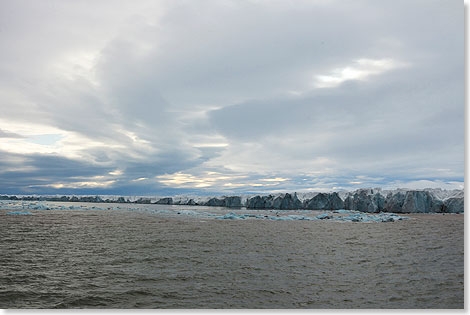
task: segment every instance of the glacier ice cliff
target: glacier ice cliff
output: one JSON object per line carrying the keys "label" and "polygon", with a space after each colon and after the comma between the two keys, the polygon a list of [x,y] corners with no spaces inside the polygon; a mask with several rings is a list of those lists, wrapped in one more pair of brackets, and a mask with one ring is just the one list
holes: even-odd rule
{"label": "glacier ice cliff", "polygon": [[0,200],[51,201],[107,203],[127,203],[173,205],[192,205],[237,208],[258,209],[293,210],[349,210],[373,213],[387,212],[392,213],[464,213],[464,190],[454,190],[432,189],[414,190],[406,189],[384,190],[375,187],[374,189],[360,189],[353,191],[294,193],[281,193],[265,195],[232,196],[180,196],[155,198],[157,197],[119,196],[22,196],[0,196]]}

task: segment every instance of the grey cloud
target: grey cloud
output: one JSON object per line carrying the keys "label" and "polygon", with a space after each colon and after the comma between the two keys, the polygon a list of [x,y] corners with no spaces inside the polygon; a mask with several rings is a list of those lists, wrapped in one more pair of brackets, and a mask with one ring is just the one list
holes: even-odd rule
{"label": "grey cloud", "polygon": [[219,132],[235,142],[253,142],[259,144],[260,150],[274,154],[282,154],[287,158],[298,158],[306,160],[320,156],[327,157],[335,161],[335,168],[347,175],[359,170],[366,173],[380,170],[388,176],[438,176],[435,169],[452,168],[451,177],[463,173],[463,137],[464,119],[462,115],[464,105],[459,96],[464,94],[461,80],[457,77],[452,78],[435,91],[429,88],[415,88],[412,83],[434,78],[432,72],[417,72],[412,68],[403,71],[394,80],[386,77],[372,84],[368,82],[348,83],[336,89],[312,93],[306,97],[253,101],[227,107],[211,112],[210,119]]}
{"label": "grey cloud", "polygon": [[[80,167],[93,177],[117,169],[126,170],[114,186],[131,191],[145,190],[140,183],[131,183],[132,179],[180,171],[199,172],[214,170],[230,173],[232,166],[238,163],[237,174],[244,173],[255,178],[261,174],[252,173],[261,157],[266,158],[265,166],[275,175],[296,172],[312,172],[310,161],[319,158],[329,159],[324,171],[312,185],[345,184],[359,174],[387,178],[382,182],[426,178],[463,179],[463,103],[464,89],[463,8],[461,3],[422,0],[385,2],[353,1],[301,1],[293,5],[287,2],[221,1],[142,1],[117,8],[113,1],[71,3],[60,1],[52,1],[40,4],[18,1],[4,1],[0,6],[0,39],[6,44],[0,53],[1,108],[3,117],[25,124],[34,123],[51,126],[110,145],[102,148],[82,148]],[[319,90],[313,87],[314,75],[327,75],[335,68],[346,67],[359,58],[379,59],[388,58],[406,63],[408,67],[386,72],[362,82],[349,81],[336,88]],[[90,69],[99,85],[78,72],[71,77],[53,67],[67,56],[90,52],[97,53],[94,66]],[[46,163],[53,157],[25,155],[29,165],[51,172],[48,181],[68,180],[78,165],[64,158],[61,171]],[[36,172],[16,172],[3,187],[21,187],[40,178]],[[210,141],[226,142],[227,148],[203,148],[199,144]],[[290,182],[278,187],[285,189],[302,184]],[[290,91],[301,91],[302,96],[287,96]],[[13,135],[0,129],[0,138]],[[153,189],[165,189],[161,184]]]}
{"label": "grey cloud", "polygon": [[1,129],[0,130],[0,138],[24,138],[23,136],[15,133],[5,131]]}
{"label": "grey cloud", "polygon": [[[177,151],[175,152],[167,152],[157,160],[151,161],[127,163],[122,175],[110,176],[109,172],[115,171],[116,164],[100,165],[67,158],[55,155],[37,154],[22,155],[5,152],[0,152],[1,159],[0,164],[0,192],[5,193],[56,193],[76,191],[91,193],[93,189],[102,192],[118,192],[126,194],[124,188],[135,193],[140,190],[146,193],[158,190],[173,191],[154,181],[143,183],[133,182],[131,181],[141,177],[152,177],[196,166],[200,161],[192,161]],[[50,184],[65,184],[66,187],[77,182],[98,181],[107,181],[112,180],[116,182],[106,188],[63,188],[65,189],[51,187]],[[95,179],[97,175],[104,177]]]}
{"label": "grey cloud", "polygon": [[12,192],[16,193],[21,192],[25,193],[40,192],[44,189],[40,187],[31,187],[29,186],[48,185],[64,181],[73,182],[75,177],[89,177],[103,174],[111,170],[108,168],[65,158],[60,156],[39,154],[23,155],[16,154],[0,151],[1,160],[0,165],[2,171],[0,173],[0,191],[5,192]]}

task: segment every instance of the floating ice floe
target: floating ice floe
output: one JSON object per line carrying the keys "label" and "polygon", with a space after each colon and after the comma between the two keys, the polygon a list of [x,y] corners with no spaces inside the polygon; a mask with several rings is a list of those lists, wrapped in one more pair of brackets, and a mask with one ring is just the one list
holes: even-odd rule
{"label": "floating ice floe", "polygon": [[334,210],[333,213],[343,214],[347,214],[354,213],[357,211],[349,210],[339,209],[341,210]]}
{"label": "floating ice floe", "polygon": [[322,213],[324,214],[317,215],[316,218],[322,220],[328,219],[332,219],[333,217],[326,213]]}
{"label": "floating ice floe", "polygon": [[27,211],[11,211],[6,213],[8,214],[6,215],[34,215],[31,212]]}
{"label": "floating ice floe", "polygon": [[[268,215],[242,214],[238,214],[231,212],[222,216],[217,216],[216,219],[242,220],[251,218],[267,220],[280,221],[305,220],[305,221],[328,220],[348,222],[394,222],[400,220],[407,219],[407,217],[402,217],[398,215],[391,213],[370,214],[358,213],[353,213],[347,216],[336,216],[325,213],[313,217],[301,215],[272,216]],[[344,211],[339,213],[345,213]]]}
{"label": "floating ice floe", "polygon": [[408,219],[407,217],[402,217],[393,213],[382,213],[374,215],[375,214],[368,214],[354,213],[356,214],[351,214],[347,216],[341,216],[335,217],[335,220],[341,221],[356,222],[394,222],[399,220]]}
{"label": "floating ice floe", "polygon": [[316,218],[307,216],[299,215],[289,215],[286,217],[288,217],[293,220],[302,220],[313,221],[318,219]]}
{"label": "floating ice floe", "polygon": [[33,204],[28,204],[27,207],[22,207],[26,209],[43,210],[51,210],[51,208],[41,203],[31,203]]}
{"label": "floating ice floe", "polygon": [[242,220],[251,218],[258,219],[266,220],[281,221],[302,220],[312,220],[310,221],[316,220],[316,218],[300,215],[275,216],[268,215],[246,214],[238,214],[231,212],[230,213],[220,216],[214,217],[217,219],[226,219],[233,220],[242,219]]}
{"label": "floating ice floe", "polygon": [[194,211],[192,210],[180,210],[176,211],[177,214],[188,215],[200,215],[204,213]]}
{"label": "floating ice floe", "polygon": [[239,215],[232,212],[229,213],[222,216],[218,216],[214,218],[219,219],[231,219],[229,220],[238,219],[246,219],[246,216],[244,215]]}
{"label": "floating ice floe", "polygon": [[[345,209],[319,212],[311,210],[297,210],[292,214],[288,214],[294,212],[287,210],[274,210],[256,211],[249,213],[241,213],[234,211],[224,214],[219,212],[208,212],[197,210],[181,209],[170,207],[164,209],[149,207],[129,207],[115,206],[101,207],[94,205],[62,205],[54,203],[44,202],[30,202],[0,201],[1,208],[16,210],[118,210],[146,212],[156,214],[176,216],[183,216],[203,218],[209,219],[213,218],[223,220],[244,220],[251,219],[277,221],[313,221],[322,220],[342,222],[394,222],[400,220],[407,219],[407,217],[402,217],[393,213],[371,213]],[[32,214],[27,211],[16,211],[20,214]]]}

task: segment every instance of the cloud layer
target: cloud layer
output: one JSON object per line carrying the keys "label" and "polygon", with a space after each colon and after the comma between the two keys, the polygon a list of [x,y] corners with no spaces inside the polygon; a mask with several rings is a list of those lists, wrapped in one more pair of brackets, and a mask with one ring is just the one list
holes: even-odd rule
{"label": "cloud layer", "polygon": [[39,3],[28,1],[3,1],[0,5],[0,39],[4,44],[0,53],[0,193],[77,193],[124,194],[235,193],[348,189],[362,187],[461,188],[464,176],[464,13],[462,3],[435,1],[395,1],[391,2],[315,0],[292,3],[285,1],[141,1],[117,5],[112,1],[91,1],[69,2],[51,0]]}

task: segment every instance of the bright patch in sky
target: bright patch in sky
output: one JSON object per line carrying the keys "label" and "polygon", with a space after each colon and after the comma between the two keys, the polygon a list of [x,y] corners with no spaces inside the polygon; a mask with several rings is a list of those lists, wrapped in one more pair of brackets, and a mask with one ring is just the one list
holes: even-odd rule
{"label": "bright patch in sky", "polygon": [[318,88],[331,88],[336,87],[348,80],[366,80],[373,76],[379,75],[388,71],[404,66],[406,64],[390,59],[359,59],[354,61],[352,65],[341,68],[335,68],[327,75],[316,75],[314,85]]}
{"label": "bright patch in sky", "polygon": [[118,176],[123,174],[123,171],[121,170],[114,170],[116,171],[109,172],[109,174],[114,176]]}
{"label": "bright patch in sky", "polygon": [[28,139],[30,142],[42,145],[52,145],[59,141],[63,136],[59,134],[47,134],[43,135],[35,135],[28,138]]}
{"label": "bright patch in sky", "polygon": [[86,188],[104,188],[108,187],[114,183],[116,182],[112,180],[108,180],[110,181],[100,181],[102,182],[94,181],[81,181],[69,183],[57,183],[45,185],[36,185],[39,186],[45,186],[45,187],[49,186],[57,189],[64,188],[71,188],[75,189]]}
{"label": "bright patch in sky", "polygon": [[80,78],[84,78],[97,87],[99,84],[94,68],[97,62],[98,54],[95,52],[87,52],[75,52],[67,54],[61,58],[54,64],[53,68],[56,73],[61,76],[69,80],[75,80]]}

